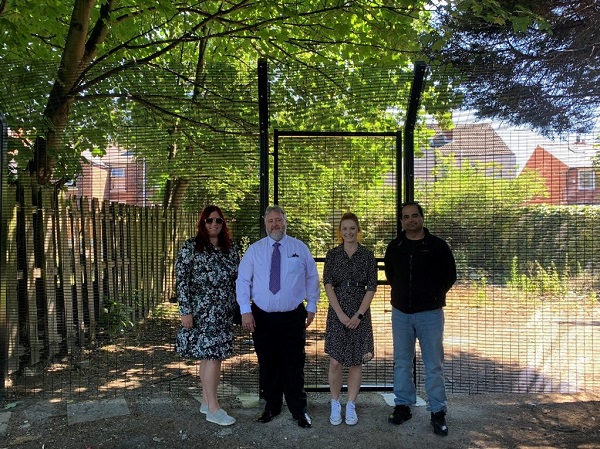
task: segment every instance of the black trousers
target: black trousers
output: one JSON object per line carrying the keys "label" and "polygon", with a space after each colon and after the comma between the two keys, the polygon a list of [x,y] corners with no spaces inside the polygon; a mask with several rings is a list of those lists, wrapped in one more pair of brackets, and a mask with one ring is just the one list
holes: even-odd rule
{"label": "black trousers", "polygon": [[294,418],[300,418],[307,410],[307,397],[304,387],[304,374],[306,331],[305,326],[307,313],[303,303],[294,310],[287,312],[266,312],[253,304],[252,310],[256,325],[253,335],[254,344],[259,364],[260,385],[263,391],[263,396],[266,401],[265,410],[269,410],[275,414],[281,411],[284,396],[289,410]]}

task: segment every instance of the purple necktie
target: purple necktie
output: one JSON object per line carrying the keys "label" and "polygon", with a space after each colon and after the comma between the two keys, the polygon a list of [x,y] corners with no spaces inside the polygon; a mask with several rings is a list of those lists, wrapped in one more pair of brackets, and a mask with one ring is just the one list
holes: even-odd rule
{"label": "purple necktie", "polygon": [[273,250],[271,263],[269,289],[273,294],[277,293],[280,289],[280,276],[281,256],[279,248],[280,244],[278,241],[273,244],[274,249]]}

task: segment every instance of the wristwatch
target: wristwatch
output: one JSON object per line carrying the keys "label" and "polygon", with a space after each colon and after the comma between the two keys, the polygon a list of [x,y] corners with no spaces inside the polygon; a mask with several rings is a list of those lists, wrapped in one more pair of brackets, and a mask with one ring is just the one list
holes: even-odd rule
{"label": "wristwatch", "polygon": [[360,313],[357,313],[357,317],[360,321],[361,320],[363,319],[364,315]]}

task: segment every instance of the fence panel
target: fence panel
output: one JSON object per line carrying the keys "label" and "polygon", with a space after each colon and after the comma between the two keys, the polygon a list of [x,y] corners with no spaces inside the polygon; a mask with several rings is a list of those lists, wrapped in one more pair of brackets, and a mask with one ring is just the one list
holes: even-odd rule
{"label": "fence panel", "polygon": [[[397,232],[395,196],[402,175],[392,142],[380,141],[377,145],[348,136],[316,142],[298,138],[282,143],[278,173],[272,156],[267,162],[268,173],[262,172],[258,154],[256,75],[251,67],[247,74],[234,67],[206,67],[207,97],[213,108],[198,110],[200,123],[184,130],[149,113],[147,125],[123,123],[117,148],[111,148],[103,162],[114,167],[129,157],[144,158],[144,188],[148,191],[163,185],[174,169],[187,190],[168,192],[175,209],[162,210],[158,191],[144,198],[147,206],[123,204],[103,198],[56,196],[29,184],[8,187],[17,199],[3,208],[6,218],[7,291],[8,391],[15,394],[104,395],[143,390],[181,393],[198,391],[197,364],[179,359],[172,349],[178,321],[174,287],[173,266],[182,241],[195,235],[198,212],[208,203],[217,203],[224,209],[235,237],[242,248],[260,237],[262,211],[257,210],[262,182],[279,180],[281,204],[290,216],[289,234],[305,240],[317,258],[335,245],[334,230],[341,213],[352,209],[364,224],[365,244],[381,257],[387,243]],[[446,309],[446,376],[450,392],[580,391],[600,388],[600,369],[596,361],[600,337],[599,222],[597,206],[568,204],[562,209],[540,203],[514,200],[524,190],[513,187],[528,155],[520,147],[534,151],[541,141],[516,132],[510,137],[520,145],[499,138],[501,131],[488,124],[473,126],[471,117],[455,117],[450,131],[423,112],[416,135],[415,196],[425,206],[427,226],[450,243],[459,264],[459,282],[450,292]],[[270,129],[324,131],[394,132],[400,126],[408,99],[402,96],[413,72],[395,67],[321,67],[318,74],[301,67],[276,66],[269,70]],[[376,337],[376,358],[365,366],[365,387],[391,388],[392,358],[389,287],[381,284],[372,306]],[[236,328],[235,356],[224,363],[222,391],[257,391],[258,370],[250,334]],[[308,388],[326,388],[328,359],[322,344],[327,303],[324,294],[316,319],[308,332],[306,380]],[[11,110],[19,134],[12,149],[29,150],[27,138],[40,130],[20,126],[29,120],[26,104],[16,101]],[[225,98],[210,89],[210,82],[228,86]],[[235,123],[216,116],[215,111],[238,114]],[[565,183],[549,179],[547,187],[556,190]],[[482,178],[477,170],[479,162],[488,165]],[[105,170],[98,177],[110,184],[110,173]],[[422,364],[418,358],[418,383],[422,386]],[[42,62],[30,70],[47,71]],[[577,181],[566,186],[576,190]]]}

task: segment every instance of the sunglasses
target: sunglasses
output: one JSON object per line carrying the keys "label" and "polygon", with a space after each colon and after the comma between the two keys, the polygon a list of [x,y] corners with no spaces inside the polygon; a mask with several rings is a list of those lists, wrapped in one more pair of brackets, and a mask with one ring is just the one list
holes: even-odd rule
{"label": "sunglasses", "polygon": [[215,218],[209,218],[211,217],[205,219],[205,221],[206,224],[211,224],[214,222],[216,222],[216,224],[223,224],[224,220],[223,219],[219,217]]}

